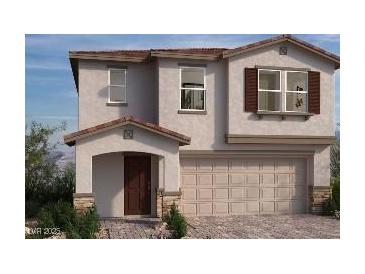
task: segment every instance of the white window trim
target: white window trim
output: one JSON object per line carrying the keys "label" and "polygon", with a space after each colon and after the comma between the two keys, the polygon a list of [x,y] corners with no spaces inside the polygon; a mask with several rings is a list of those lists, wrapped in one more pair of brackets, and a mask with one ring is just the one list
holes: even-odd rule
{"label": "white window trim", "polygon": [[[289,71],[285,71],[285,82],[284,99],[284,111],[287,112],[300,112],[307,113],[308,111],[308,72],[304,71],[298,71],[293,70]],[[306,94],[307,101],[306,103],[306,107],[305,111],[290,111],[286,109],[286,94],[288,93],[295,93]],[[307,88],[307,90],[305,91],[292,91],[287,89],[288,83],[287,85],[288,79],[287,74],[289,73],[287,72],[304,73],[306,74]]]}
{"label": "white window trim", "polygon": [[[109,68],[108,73],[108,103],[127,103],[127,69],[111,68]],[[110,87],[124,87],[125,89],[125,100],[123,101],[111,101],[110,98]],[[110,82],[110,75],[111,71],[124,71],[125,83],[125,85],[111,85]]]}
{"label": "white window trim", "polygon": [[[184,66],[180,66],[179,70],[180,74],[179,79],[179,110],[182,111],[190,111],[195,112],[199,111],[203,112],[206,111],[206,68],[204,67],[194,67]],[[184,69],[188,69],[190,68],[194,68],[203,70],[204,74],[204,88],[183,88],[181,87],[182,81],[181,82],[182,70]],[[181,91],[184,90],[199,90],[203,91],[204,97],[204,108],[202,109],[185,109],[181,108]]]}
{"label": "white window trim", "polygon": [[[258,93],[260,93],[260,91],[282,93],[282,74],[281,76],[282,71],[281,70],[265,69],[258,69],[257,81]],[[279,90],[270,90],[260,89],[260,71],[275,71],[279,72],[280,77],[279,81],[280,85]],[[260,104],[259,98],[260,98],[259,94],[257,94],[257,99],[258,103],[257,107],[258,111],[269,111],[267,110],[261,109],[259,108]],[[271,111],[269,112],[281,112],[282,106],[282,96],[280,96],[280,108],[279,110]]]}

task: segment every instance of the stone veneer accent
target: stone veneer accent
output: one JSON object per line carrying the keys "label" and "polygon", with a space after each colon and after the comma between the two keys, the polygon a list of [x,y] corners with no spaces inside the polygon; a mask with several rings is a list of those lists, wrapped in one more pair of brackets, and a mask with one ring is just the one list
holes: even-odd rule
{"label": "stone veneer accent", "polygon": [[164,190],[159,190],[155,193],[157,193],[156,202],[157,200],[157,209],[156,213],[157,217],[162,218],[166,213],[170,207],[173,203],[174,202],[180,209],[181,192],[164,192]]}
{"label": "stone veneer accent", "polygon": [[73,196],[73,203],[77,213],[82,213],[93,206],[95,202],[94,194],[92,193],[74,193]]}
{"label": "stone veneer accent", "polygon": [[331,187],[329,186],[309,186],[309,193],[308,191],[309,197],[309,201],[310,211],[315,214],[321,214],[323,211],[323,204],[325,200],[331,197]]}

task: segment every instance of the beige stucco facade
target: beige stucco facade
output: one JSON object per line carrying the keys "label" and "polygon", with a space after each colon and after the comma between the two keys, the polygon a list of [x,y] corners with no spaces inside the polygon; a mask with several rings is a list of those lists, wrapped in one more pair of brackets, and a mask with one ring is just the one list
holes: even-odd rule
{"label": "beige stucco facade", "polygon": [[[94,193],[96,203],[102,216],[118,217],[124,215],[124,198],[123,189],[125,153],[138,152],[151,155],[151,214],[155,216],[158,211],[155,197],[160,189],[166,192],[177,193],[181,191],[180,159],[189,155],[196,158],[210,157],[215,158],[241,155],[254,158],[267,157],[275,159],[280,157],[305,159],[307,187],[315,186],[328,187],[330,183],[330,146],[317,144],[230,144],[226,142],[225,134],[260,135],[334,136],[334,64],[314,53],[287,42],[285,42],[231,57],[214,61],[170,58],[157,58],[147,63],[119,63],[127,68],[127,104],[111,106],[107,105],[108,93],[108,67],[111,62],[79,60],[79,126],[80,130],[128,115],[134,116],[191,137],[190,145],[180,146],[176,141],[131,125],[111,129],[76,141],[76,193]],[[257,114],[244,111],[244,68],[257,66],[287,67],[320,71],[321,88],[320,103],[321,113],[305,119],[301,116],[283,119],[279,116],[271,115],[258,118]],[[180,105],[180,63],[198,65],[205,67],[206,99],[206,112],[202,114],[183,114],[178,112]],[[132,140],[123,139],[124,129],[133,129],[135,135]],[[279,46],[287,46],[288,55],[279,55]]]}

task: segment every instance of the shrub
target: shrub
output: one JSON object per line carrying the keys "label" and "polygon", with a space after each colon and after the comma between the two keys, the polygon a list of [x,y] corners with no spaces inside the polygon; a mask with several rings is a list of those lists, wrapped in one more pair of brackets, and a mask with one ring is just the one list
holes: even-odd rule
{"label": "shrub", "polygon": [[331,184],[332,189],[332,193],[331,197],[326,200],[325,201],[323,205],[323,213],[326,215],[334,216],[339,219],[340,213],[340,179],[341,178],[338,177],[334,178]]}
{"label": "shrub", "polygon": [[167,228],[172,231],[171,236],[171,237],[175,239],[179,239],[187,235],[187,223],[184,216],[181,214],[177,207],[175,203],[173,203],[169,210],[165,215],[163,219],[167,224]]}
{"label": "shrub", "polygon": [[91,239],[96,238],[96,234],[100,229],[100,223],[96,208],[95,207],[91,208],[87,211],[85,213],[77,214],[71,203],[62,201],[49,205],[42,209],[38,215],[38,228],[41,228],[42,233],[38,236],[41,238],[52,236],[53,235],[46,235],[43,231],[50,231],[50,229],[55,228],[59,229],[65,233],[67,238],[78,239]]}
{"label": "shrub", "polygon": [[334,201],[336,204],[336,210],[340,211],[340,177],[335,177],[332,184],[332,197]]}

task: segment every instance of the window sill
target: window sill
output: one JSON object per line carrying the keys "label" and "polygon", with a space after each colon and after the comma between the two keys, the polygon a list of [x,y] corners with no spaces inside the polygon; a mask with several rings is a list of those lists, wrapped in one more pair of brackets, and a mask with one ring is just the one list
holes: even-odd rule
{"label": "window sill", "polygon": [[207,113],[207,111],[205,110],[178,110],[178,114],[191,114],[206,115]]}
{"label": "window sill", "polygon": [[274,115],[281,116],[282,118],[282,120],[284,120],[289,116],[295,116],[304,117],[306,121],[307,120],[312,116],[314,115],[313,113],[305,112],[285,112],[267,111],[257,111],[256,113],[259,117],[259,119],[263,119],[261,118],[265,115]]}
{"label": "window sill", "polygon": [[128,106],[128,103],[126,102],[108,102],[107,101],[106,106]]}

